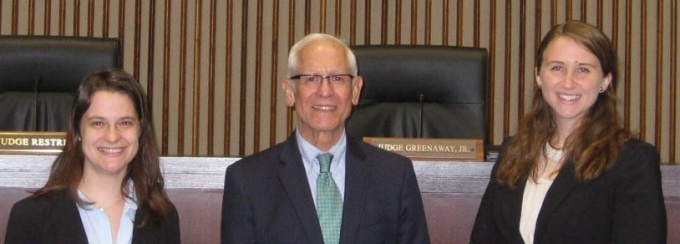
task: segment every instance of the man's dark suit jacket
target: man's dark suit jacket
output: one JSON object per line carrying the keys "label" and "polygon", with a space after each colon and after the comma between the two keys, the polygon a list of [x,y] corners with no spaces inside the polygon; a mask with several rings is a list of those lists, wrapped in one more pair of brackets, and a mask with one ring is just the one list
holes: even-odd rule
{"label": "man's dark suit jacket", "polygon": [[[573,162],[567,163],[557,176],[546,195],[538,217],[534,238],[535,244],[580,243],[666,243],[667,231],[666,215],[661,183],[659,156],[653,146],[636,139],[629,139],[620,153],[616,164],[596,179],[586,182],[580,182],[575,178]],[[490,182],[483,197],[471,236],[471,243],[524,243],[519,231],[522,200],[527,178],[520,181],[515,190],[499,185],[496,181],[497,163],[492,170]]]}
{"label": "man's dark suit jacket", "polygon": [[[45,196],[38,197],[30,196],[16,203],[11,210],[6,235],[6,244],[16,243],[21,244],[29,243],[33,244],[52,243],[84,244],[88,243],[86,234],[76,204],[69,196],[68,190],[66,189],[52,196]],[[170,209],[163,223],[156,225],[150,223],[141,228],[135,226],[133,232],[132,243],[180,243],[179,222],[177,211],[174,206],[170,205]],[[140,219],[141,214],[138,210],[134,220]]]}
{"label": "man's dark suit jacket", "polygon": [[[316,244],[323,243],[322,234],[300,152],[297,145],[295,132],[286,141],[264,151],[242,159],[229,167],[226,172],[223,201],[221,234],[223,243],[311,243]],[[388,152],[348,137],[347,144],[344,201],[340,243],[429,243],[429,237],[420,193],[411,161],[403,156]]]}

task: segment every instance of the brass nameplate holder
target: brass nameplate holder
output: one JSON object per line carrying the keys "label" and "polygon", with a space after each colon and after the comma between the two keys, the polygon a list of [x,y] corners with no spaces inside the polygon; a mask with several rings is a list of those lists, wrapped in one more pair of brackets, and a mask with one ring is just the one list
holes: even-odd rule
{"label": "brass nameplate holder", "polygon": [[370,144],[388,151],[394,152],[416,160],[440,161],[453,160],[484,161],[484,156],[483,141],[480,139],[453,139],[431,138],[395,138],[373,137],[365,137],[364,141]]}
{"label": "brass nameplate holder", "polygon": [[66,132],[0,132],[0,154],[59,154],[66,143]]}

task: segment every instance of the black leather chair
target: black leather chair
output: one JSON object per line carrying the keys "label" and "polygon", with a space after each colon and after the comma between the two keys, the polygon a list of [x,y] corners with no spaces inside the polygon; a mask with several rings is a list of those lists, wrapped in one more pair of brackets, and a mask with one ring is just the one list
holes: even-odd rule
{"label": "black leather chair", "polygon": [[68,128],[69,115],[74,93],[77,89],[81,80],[88,74],[103,68],[114,67],[119,67],[119,44],[117,39],[107,38],[38,36],[0,36],[0,131],[64,131]]}
{"label": "black leather chair", "polygon": [[351,47],[356,56],[360,75],[364,78],[364,83],[359,104],[355,107],[346,125],[348,133],[356,138],[369,137],[385,137],[482,139],[487,142],[487,50],[482,48],[442,46],[370,45]]}

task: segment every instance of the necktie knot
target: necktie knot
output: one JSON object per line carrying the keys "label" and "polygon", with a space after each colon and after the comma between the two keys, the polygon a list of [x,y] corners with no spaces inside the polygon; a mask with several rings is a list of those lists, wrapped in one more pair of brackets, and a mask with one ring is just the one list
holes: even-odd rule
{"label": "necktie knot", "polygon": [[332,154],[328,153],[322,153],[316,156],[319,161],[320,167],[320,172],[322,173],[326,173],[330,171],[330,167],[333,156]]}

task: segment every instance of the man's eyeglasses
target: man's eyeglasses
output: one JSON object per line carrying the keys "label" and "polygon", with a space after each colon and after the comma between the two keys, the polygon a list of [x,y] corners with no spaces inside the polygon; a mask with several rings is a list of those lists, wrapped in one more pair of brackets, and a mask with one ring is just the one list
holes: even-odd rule
{"label": "man's eyeglasses", "polygon": [[339,74],[324,76],[320,75],[306,74],[302,74],[300,75],[296,75],[289,78],[291,80],[301,80],[302,85],[310,87],[320,87],[324,79],[328,79],[331,86],[336,87],[343,86],[351,82],[354,76],[349,74]]}

